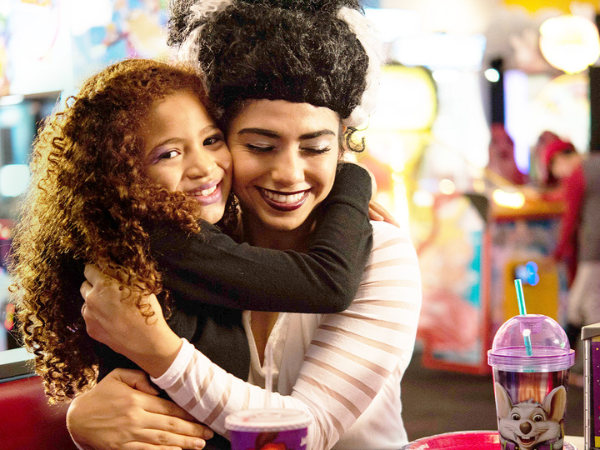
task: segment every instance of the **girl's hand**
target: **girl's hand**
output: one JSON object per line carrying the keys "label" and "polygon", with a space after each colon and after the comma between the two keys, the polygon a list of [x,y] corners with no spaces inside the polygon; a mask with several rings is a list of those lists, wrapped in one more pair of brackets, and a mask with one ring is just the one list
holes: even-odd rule
{"label": "girl's hand", "polygon": [[181,339],[168,327],[155,294],[141,298],[142,309],[146,312],[154,312],[151,317],[144,316],[136,304],[139,295],[97,266],[87,264],[84,273],[86,280],[81,286],[80,291],[85,303],[82,308],[82,315],[85,321],[89,336],[105,344],[133,361],[152,376],[159,377],[168,369],[174,360],[181,346]]}
{"label": "girl's hand", "polygon": [[384,221],[393,225],[399,228],[401,226],[388,211],[381,205],[373,200],[371,200],[369,204],[369,219],[376,221]]}
{"label": "girl's hand", "polygon": [[158,392],[151,386],[144,372],[124,369],[116,369],[105,377],[100,383],[87,392],[79,396],[71,403],[67,415],[67,426],[74,441],[85,450],[115,448],[127,450],[149,450],[202,449],[206,445],[205,440],[213,437],[213,432],[206,426],[196,423],[193,417],[174,403],[157,397]]}

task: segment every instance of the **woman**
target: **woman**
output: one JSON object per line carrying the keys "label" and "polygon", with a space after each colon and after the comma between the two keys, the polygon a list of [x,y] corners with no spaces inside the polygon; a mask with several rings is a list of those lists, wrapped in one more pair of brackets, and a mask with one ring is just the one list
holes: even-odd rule
{"label": "woman", "polygon": [[[211,15],[193,8],[192,23],[182,22],[187,35],[199,40],[182,46],[200,49],[200,65],[207,68],[207,82],[212,98],[225,110],[222,119],[234,160],[235,188],[241,198],[246,236],[254,243],[302,250],[316,220],[311,208],[295,207],[308,181],[327,187],[333,175],[331,160],[338,159],[340,131],[364,103],[362,98],[367,84],[366,53],[347,23],[337,17],[341,6],[329,4],[316,13],[314,1],[306,12],[297,2],[290,10],[271,4],[234,3]],[[377,239],[369,268],[364,274],[359,295],[346,314],[321,316],[268,316],[252,313],[247,328],[254,346],[252,381],[261,376],[261,353],[268,338],[276,349],[275,359],[281,369],[278,390],[288,396],[275,395],[271,402],[305,410],[315,419],[310,431],[309,448],[329,448],[337,443],[339,448],[397,448],[407,441],[402,423],[399,384],[412,352],[420,302],[420,285],[415,253],[406,235],[383,226],[374,232]],[[170,333],[160,320],[151,326],[137,321],[135,314],[119,313],[124,331],[135,330],[151,348],[132,348],[131,341],[108,330],[106,324],[115,318],[103,313],[122,305],[119,295],[107,295],[102,304],[98,281],[103,278],[98,271],[88,270],[89,284],[81,288],[90,305],[84,314],[91,334],[139,362],[175,400],[196,417],[222,434],[224,416],[248,405],[262,405],[265,392],[215,368],[210,361]],[[145,361],[138,357],[152,353],[154,338],[164,343],[168,350]],[[330,158],[313,166],[312,158]],[[202,383],[207,370],[213,383]],[[197,44],[205,39],[210,49]],[[305,140],[317,140],[307,146]],[[282,209],[282,204],[295,206]]]}

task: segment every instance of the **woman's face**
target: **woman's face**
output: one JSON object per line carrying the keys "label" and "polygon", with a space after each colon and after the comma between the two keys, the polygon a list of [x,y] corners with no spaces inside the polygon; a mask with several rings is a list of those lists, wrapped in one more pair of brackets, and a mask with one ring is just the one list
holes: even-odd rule
{"label": "woman's face", "polygon": [[255,100],[248,103],[231,122],[227,139],[234,165],[234,190],[247,217],[251,220],[257,220],[267,228],[283,231],[294,230],[304,223],[316,207],[329,193],[333,184],[340,151],[339,146],[340,121],[336,112],[324,107],[316,107],[307,103],[294,103],[282,100]]}
{"label": "woman's face", "polygon": [[217,127],[200,100],[191,92],[186,90],[175,93],[156,103],[150,113],[142,132],[145,145],[144,152],[144,159],[150,179],[154,182],[170,191],[181,191],[194,198],[203,206],[201,217],[212,224],[221,219],[231,187],[232,165],[231,157],[222,133]]}

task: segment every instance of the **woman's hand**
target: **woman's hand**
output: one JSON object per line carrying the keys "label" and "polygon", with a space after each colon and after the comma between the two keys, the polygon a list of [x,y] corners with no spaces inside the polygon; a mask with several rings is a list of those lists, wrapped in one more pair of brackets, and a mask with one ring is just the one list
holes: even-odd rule
{"label": "woman's hand", "polygon": [[213,432],[207,427],[197,423],[189,414],[174,403],[157,397],[158,392],[151,386],[144,372],[124,369],[116,369],[105,377],[101,382],[89,391],[79,396],[71,403],[67,415],[67,426],[74,441],[86,450],[116,448],[127,450],[151,450],[202,449],[205,445],[205,440],[213,437]]}
{"label": "woman's hand", "polygon": [[390,213],[381,205],[373,200],[369,201],[369,218],[374,221],[384,221],[391,224],[397,226],[395,227],[400,227],[400,225]]}
{"label": "woman's hand", "polygon": [[88,264],[84,272],[86,280],[82,285],[80,291],[85,302],[82,308],[82,315],[85,320],[88,334],[94,339],[107,345],[117,352],[122,354],[134,362],[153,377],[159,377],[170,367],[181,347],[181,340],[168,326],[156,297],[152,295],[141,298],[142,309],[146,312],[154,312],[151,317],[144,316],[136,304],[139,295],[121,283],[104,269]]}

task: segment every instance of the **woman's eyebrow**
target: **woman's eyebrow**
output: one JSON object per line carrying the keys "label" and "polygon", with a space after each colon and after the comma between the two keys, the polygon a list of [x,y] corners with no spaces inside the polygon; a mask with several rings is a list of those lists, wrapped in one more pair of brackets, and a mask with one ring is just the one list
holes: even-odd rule
{"label": "woman's eyebrow", "polygon": [[265,136],[269,137],[278,138],[281,136],[279,134],[271,130],[258,128],[244,128],[239,131],[238,134],[256,134]]}
{"label": "woman's eyebrow", "polygon": [[[256,128],[244,128],[237,133],[240,134],[256,134],[274,138],[279,138],[282,136],[280,134],[274,131],[266,129]],[[334,136],[337,134],[335,132],[329,129],[320,130],[304,134],[299,136],[299,140],[304,140],[313,139],[325,135],[330,135]]]}
{"label": "woman's eyebrow", "polygon": [[313,139],[321,136],[328,135],[336,136],[336,133],[333,131],[328,129],[324,129],[322,130],[321,130],[304,134],[299,137],[300,140],[304,140]]}

